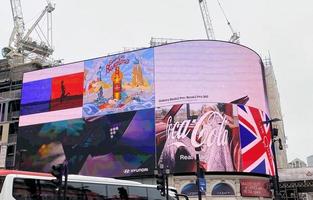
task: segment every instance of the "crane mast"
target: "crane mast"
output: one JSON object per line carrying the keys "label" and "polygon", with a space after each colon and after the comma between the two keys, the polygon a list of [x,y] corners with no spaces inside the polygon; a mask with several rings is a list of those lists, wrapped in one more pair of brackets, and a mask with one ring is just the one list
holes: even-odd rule
{"label": "crane mast", "polygon": [[215,40],[215,37],[213,29],[212,23],[207,6],[206,1],[207,0],[199,0],[199,3],[204,24],[206,33],[207,35],[208,40]]}
{"label": "crane mast", "polygon": [[11,7],[14,24],[14,26],[9,42],[9,46],[12,46],[13,43],[21,40],[23,36],[25,29],[21,4],[20,0],[11,0],[10,3],[11,3]]}

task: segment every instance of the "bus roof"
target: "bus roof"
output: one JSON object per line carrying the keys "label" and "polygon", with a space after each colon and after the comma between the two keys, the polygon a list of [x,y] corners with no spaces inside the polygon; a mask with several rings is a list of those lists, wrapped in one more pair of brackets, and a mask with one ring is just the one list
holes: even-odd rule
{"label": "bus roof", "polygon": [[[110,184],[120,184],[139,185],[143,185],[139,182],[126,180],[122,180],[114,178],[100,177],[91,176],[77,175],[70,174],[69,173],[68,178],[70,181],[89,182],[104,182]],[[34,176],[47,177],[51,178],[53,177],[52,175],[48,173],[36,172],[25,171],[15,170],[1,170],[0,168],[0,176],[13,175],[21,175]]]}
{"label": "bus roof", "polygon": [[10,175],[11,174],[22,175],[26,175],[39,176],[52,177],[52,175],[48,173],[34,172],[27,171],[13,170],[0,170],[0,176]]}

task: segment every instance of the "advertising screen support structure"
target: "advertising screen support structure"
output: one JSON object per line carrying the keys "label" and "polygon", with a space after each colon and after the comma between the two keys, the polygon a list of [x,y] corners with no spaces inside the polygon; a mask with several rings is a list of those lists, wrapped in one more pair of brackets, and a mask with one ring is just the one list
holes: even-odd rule
{"label": "advertising screen support structure", "polygon": [[200,148],[195,148],[196,152],[197,152],[196,154],[196,158],[197,174],[197,182],[198,196],[198,200],[202,200],[202,196],[200,186],[200,169],[201,171],[200,166],[199,151],[202,149]]}
{"label": "advertising screen support structure", "polygon": [[268,124],[269,123],[271,131],[272,142],[273,148],[272,147],[274,160],[275,170],[275,175],[273,176],[274,180],[274,193],[275,199],[279,200],[281,199],[280,196],[279,179],[277,165],[276,154],[275,143],[275,139],[276,135],[272,134],[274,133],[272,123],[275,122],[281,121],[280,119],[276,118],[272,119],[266,121],[263,121],[264,124]]}

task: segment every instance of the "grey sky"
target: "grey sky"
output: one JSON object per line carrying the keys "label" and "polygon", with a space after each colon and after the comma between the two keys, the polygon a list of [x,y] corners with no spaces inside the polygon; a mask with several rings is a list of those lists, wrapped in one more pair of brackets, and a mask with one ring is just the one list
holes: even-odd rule
{"label": "grey sky", "polygon": [[[234,1],[220,0],[227,15],[234,29],[240,32],[242,44],[253,49],[263,57],[270,55],[272,59],[280,93],[285,130],[288,147],[287,152],[289,161],[297,157],[305,161],[307,156],[313,155],[313,132],[311,126],[313,122],[313,57],[312,53],[313,37],[313,2],[309,0],[294,1],[290,0],[240,0]],[[206,37],[200,10],[197,0],[123,0],[119,1],[113,0],[54,0],[56,7],[53,16],[53,37],[55,50],[54,57],[60,59],[64,59],[64,63],[102,56],[112,52],[121,51],[125,47],[147,47],[151,37],[156,37],[186,39],[197,39]],[[228,40],[231,34],[216,0],[207,0],[216,38],[222,40]],[[13,22],[9,0],[1,0],[0,9],[0,48],[7,46],[13,26]],[[21,0],[25,22],[36,19],[46,4],[46,0]],[[30,28],[31,24],[26,24],[26,28]]]}

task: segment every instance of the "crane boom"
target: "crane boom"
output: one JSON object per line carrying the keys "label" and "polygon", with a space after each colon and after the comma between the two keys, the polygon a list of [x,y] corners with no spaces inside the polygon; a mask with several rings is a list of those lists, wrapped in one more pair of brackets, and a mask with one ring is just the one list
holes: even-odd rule
{"label": "crane boom", "polygon": [[[27,39],[38,24],[44,16],[47,13],[51,13],[54,9],[54,8],[50,2],[48,2],[48,4],[42,12],[41,14],[31,27],[28,31],[23,38],[23,40],[27,40]],[[49,45],[49,42],[48,43]]]}
{"label": "crane boom", "polygon": [[227,22],[227,24],[229,27],[232,33],[232,35],[229,40],[231,42],[235,43],[239,43],[239,39],[240,39],[239,33],[235,32],[235,31],[232,26],[228,19],[224,10],[219,0],[217,0],[218,3]]}
{"label": "crane boom", "polygon": [[210,40],[215,40],[215,37],[213,29],[212,23],[207,6],[206,1],[207,0],[199,0],[199,3],[204,24],[206,33],[207,34],[207,38]]}
{"label": "crane boom", "polygon": [[[14,25],[9,41],[9,46],[2,49],[3,56],[8,58],[19,57],[25,58],[34,59],[38,58],[44,61],[53,53],[52,40],[52,31],[51,24],[52,19],[51,14],[54,9],[54,7],[49,0],[47,0],[47,5],[33,24],[26,33],[25,28],[21,3],[21,0],[10,0]],[[47,31],[46,35],[41,29],[39,25],[45,15],[47,15]],[[36,36],[36,35],[32,34],[36,28],[37,36],[35,40],[29,36]]]}

